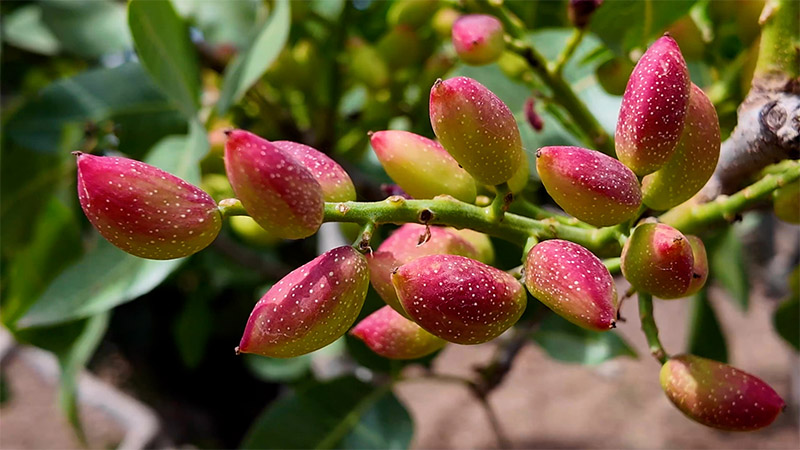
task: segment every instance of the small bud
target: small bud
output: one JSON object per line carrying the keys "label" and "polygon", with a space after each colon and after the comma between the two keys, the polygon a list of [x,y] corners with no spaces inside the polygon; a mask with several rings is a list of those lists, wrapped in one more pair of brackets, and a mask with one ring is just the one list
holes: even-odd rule
{"label": "small bud", "polygon": [[288,274],[276,284],[259,300],[249,318],[238,349],[242,353],[253,353],[268,357],[285,358],[294,357],[314,351],[331,343],[343,335],[356,320],[364,302],[369,284],[367,264],[364,256],[348,245],[330,250]]}
{"label": "small bud", "polygon": [[424,225],[408,223],[402,226],[395,231],[379,246],[377,250],[367,257],[370,271],[370,278],[372,285],[385,302],[401,314],[407,315],[399,301],[391,280],[391,273],[400,266],[419,257],[436,254],[454,254],[477,258],[487,254],[484,246],[480,250],[471,243],[471,239],[462,236],[460,231],[450,228],[431,226],[426,229]]}
{"label": "small bud", "polygon": [[709,272],[709,268],[706,250],[703,242],[699,237],[692,235],[687,235],[686,238],[688,239],[692,249],[693,257],[693,268],[692,279],[687,291],[681,296],[689,296],[698,292],[705,284],[707,280]]}
{"label": "small bud", "polygon": [[468,203],[474,203],[476,195],[476,188],[474,180],[439,143],[410,132],[395,130],[374,132],[369,138],[375,153],[388,175],[410,195],[414,198],[425,199],[432,198],[437,195],[446,194]]}
{"label": "small bud", "polygon": [[667,225],[652,223],[644,223],[636,227],[624,246],[621,258],[621,268],[624,276],[636,290],[654,295],[663,299],[683,298],[690,287],[694,271],[694,263],[692,246],[689,240],[677,230]]}
{"label": "small bud", "polygon": [[581,220],[596,226],[608,226],[617,224],[632,218],[637,212],[641,204],[642,196],[638,180],[634,173],[618,161],[599,152],[578,147],[560,146],[542,147],[537,152],[537,169],[542,182],[548,193],[558,205],[568,213]]}
{"label": "small bud", "polygon": [[645,176],[642,182],[643,200],[648,207],[657,210],[667,210],[689,199],[703,187],[714,172],[720,152],[720,130],[716,112],[712,103],[700,88],[692,84],[683,132],[673,155],[665,165],[652,174]]}
{"label": "small bud", "polygon": [[628,82],[623,98],[616,129],[616,151],[618,159],[640,176],[644,176],[661,168],[673,155],[683,129],[690,90],[690,83],[688,69],[677,44],[669,35],[660,38],[646,51],[635,67]]}
{"label": "small bud", "polygon": [[101,235],[114,245],[133,255],[144,258],[161,260],[179,258],[193,254],[207,247],[217,236],[221,228],[222,218],[215,202],[207,193],[175,176],[153,166],[134,160],[118,157],[103,157],[77,152],[77,185],[80,204],[88,219]]}
{"label": "small bud", "polygon": [[447,342],[429,333],[412,321],[404,317],[387,305],[374,312],[361,321],[349,333],[359,338],[375,353],[385,358],[402,360],[409,359],[416,359],[430,354],[444,347]]}
{"label": "small bud", "polygon": [[663,365],[659,375],[662,388],[672,403],[689,418],[706,426],[729,431],[753,431],[770,425],[784,409],[786,405],[782,398],[765,382],[754,376],[726,364],[692,355],[680,355],[672,358]]}
{"label": "small bud", "polygon": [[773,194],[773,207],[777,218],[788,223],[796,224],[800,224],[800,181],[795,181],[776,190]]}
{"label": "small bud", "polygon": [[606,331],[614,327],[617,315],[617,293],[613,278],[600,259],[584,247],[568,241],[560,240],[548,240],[535,245],[527,255],[524,267],[525,284],[532,295],[559,315],[578,326],[597,331]]}
{"label": "small bud", "polygon": [[533,97],[529,97],[526,101],[524,107],[525,115],[528,122],[533,129],[538,132],[541,132],[543,128],[543,122],[541,117],[537,113],[535,109],[535,101]]}
{"label": "small bud", "polygon": [[359,38],[352,38],[347,42],[348,68],[352,78],[365,84],[368,88],[376,90],[384,87],[388,85],[390,80],[390,73],[387,64],[374,47]]}
{"label": "small bud", "polygon": [[603,0],[569,0],[568,9],[568,16],[571,23],[578,28],[584,28],[588,25],[592,15],[598,7],[602,6]]}
{"label": "small bud", "polygon": [[406,25],[414,28],[418,28],[428,23],[439,8],[440,6],[439,2],[435,0],[397,0],[392,3],[387,12],[386,17],[387,23],[391,25]]}
{"label": "small bud", "polygon": [[395,70],[413,66],[420,63],[422,51],[422,43],[416,31],[406,25],[398,25],[391,29],[385,34],[380,39],[376,45],[376,50],[387,63],[391,70]]}
{"label": "small bud", "polygon": [[466,63],[472,65],[483,65],[491,63],[497,60],[505,49],[504,33],[502,23],[494,16],[479,14],[461,16],[452,26],[452,42],[460,58]]}
{"label": "small bud", "polygon": [[524,288],[514,277],[503,271],[466,257],[451,255],[432,255],[416,259],[400,267],[391,277],[401,303],[413,320],[429,332],[448,341],[461,344],[478,344],[494,339],[517,322],[525,308],[527,299]]}
{"label": "small bud", "polygon": [[309,146],[289,141],[275,141],[271,143],[288,154],[308,170],[317,181],[322,189],[323,197],[326,202],[337,202],[354,201],[356,197],[355,188],[349,176],[341,166],[325,154]]}
{"label": "small bud", "polygon": [[305,238],[317,232],[322,222],[324,205],[322,188],[309,170],[291,156],[268,141],[244,130],[234,130],[229,133],[225,151],[225,160],[226,172],[237,197],[252,218],[267,231],[280,238],[293,239]]}
{"label": "small bud", "polygon": [[479,182],[490,185],[498,185],[507,181],[517,171],[522,160],[522,143],[517,123],[508,107],[493,93],[475,80],[465,77],[458,77],[442,81],[437,81],[432,88],[430,96],[430,117],[433,130],[444,148]]}

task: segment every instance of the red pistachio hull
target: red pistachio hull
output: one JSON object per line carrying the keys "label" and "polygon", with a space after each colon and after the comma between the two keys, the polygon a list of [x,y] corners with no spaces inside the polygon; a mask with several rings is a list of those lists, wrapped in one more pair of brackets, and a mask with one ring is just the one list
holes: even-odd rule
{"label": "red pistachio hull", "polygon": [[785,407],[785,402],[769,385],[757,377],[725,364],[692,355],[681,355],[672,358],[663,365],[660,374],[660,380],[662,388],[671,402],[689,418],[709,427],[731,431],[751,431],[763,428],[771,424]]}
{"label": "red pistachio hull", "polygon": [[514,277],[503,271],[463,256],[447,255],[431,255],[414,260],[400,267],[391,277],[401,303],[413,320],[430,333],[448,341],[461,344],[478,344],[494,339],[517,322],[525,308],[527,299],[524,288]]}
{"label": "red pistachio hull", "polygon": [[199,188],[153,166],[127,158],[94,156],[77,152],[77,184],[80,203],[86,216],[101,235],[114,245],[133,255],[150,259],[172,259],[187,256],[197,252],[208,246],[217,236],[221,228],[222,219],[216,204],[210,196]]}
{"label": "red pistachio hull", "polygon": [[404,317],[387,305],[371,314],[361,321],[349,333],[359,338],[375,353],[388,359],[416,359],[430,354],[444,347],[447,342],[429,333],[412,321]]}
{"label": "red pistachio hull", "polygon": [[661,168],[673,155],[683,129],[690,89],[688,68],[677,44],[670,36],[665,35],[651,45],[638,62],[631,75],[624,93],[615,135],[616,151],[618,159],[634,171],[637,175],[644,176]]}
{"label": "red pistachio hull", "polygon": [[242,353],[253,353],[269,357],[286,358],[302,355],[326,346],[342,336],[357,318],[365,299],[369,283],[367,266],[364,256],[348,245],[330,250],[290,273],[271,288],[257,303],[248,320],[238,351]]}
{"label": "red pistachio hull", "polygon": [[548,240],[535,245],[528,254],[524,266],[525,284],[531,294],[559,315],[581,327],[597,331],[606,331],[615,327],[617,312],[617,293],[613,278],[600,259],[580,245],[565,240]]}
{"label": "red pistachio hull", "polygon": [[356,197],[355,188],[349,176],[339,164],[323,153],[309,146],[289,141],[276,141],[272,144],[287,153],[307,169],[320,185],[324,200],[328,202],[337,202],[354,201]]}
{"label": "red pistachio hull", "polygon": [[621,259],[621,268],[624,276],[637,291],[648,293],[663,299],[669,299],[685,297],[693,279],[694,267],[694,260],[692,246],[689,240],[677,230],[664,224],[646,223],[636,227],[623,248]]}
{"label": "red pistachio hull", "polygon": [[228,133],[225,151],[225,161],[226,171],[232,187],[237,197],[252,218],[267,231],[278,237],[289,239],[298,239],[307,237],[315,233],[322,223],[324,204],[323,193],[320,184],[305,167],[291,156],[268,141],[244,130],[235,130]]}

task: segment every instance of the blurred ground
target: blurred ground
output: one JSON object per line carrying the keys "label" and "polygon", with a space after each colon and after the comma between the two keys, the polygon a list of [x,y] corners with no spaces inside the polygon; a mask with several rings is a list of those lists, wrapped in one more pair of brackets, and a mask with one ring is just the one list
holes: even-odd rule
{"label": "blurred ground", "polygon": [[[671,405],[660,389],[658,378],[659,365],[647,352],[643,335],[640,330],[635,298],[624,303],[622,315],[628,320],[617,329],[639,353],[640,359],[618,359],[593,368],[555,362],[537,347],[530,345],[523,349],[503,384],[491,394],[490,400],[507,436],[516,448],[800,448],[800,428],[796,409],[788,411],[766,430],[755,433],[731,433],[716,431],[690,421]],[[417,424],[413,448],[496,448],[497,444],[484,411],[465,388],[455,384],[431,381],[402,384],[397,393],[410,410]],[[753,295],[750,313],[743,315],[719,290],[713,290],[712,301],[728,336],[731,363],[769,382],[788,402],[790,395],[790,372],[797,369],[798,359],[771,329],[770,316],[773,307],[763,295]],[[664,346],[676,353],[685,346],[688,301],[656,301],[655,310]],[[488,344],[475,347],[450,345],[434,364],[437,372],[468,376],[472,367],[484,363],[491,357],[493,346]],[[620,283],[618,289],[622,292],[628,287]]]}

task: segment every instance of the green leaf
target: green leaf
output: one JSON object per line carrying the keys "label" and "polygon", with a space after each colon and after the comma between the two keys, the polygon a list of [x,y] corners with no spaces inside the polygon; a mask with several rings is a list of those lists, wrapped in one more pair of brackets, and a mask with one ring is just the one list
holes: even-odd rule
{"label": "green leaf", "polygon": [[800,295],[794,295],[779,305],[773,316],[773,323],[776,330],[781,337],[793,347],[796,351],[800,351]]}
{"label": "green leaf", "polygon": [[699,356],[726,363],[728,362],[728,351],[725,336],[714,310],[708,298],[707,288],[703,288],[691,300],[691,313],[689,325],[688,346],[687,352]]}
{"label": "green leaf", "polygon": [[200,84],[200,72],[196,52],[190,39],[188,27],[178,15],[168,0],[132,0],[128,7],[128,22],[139,57],[143,65],[164,93],[174,101],[187,118],[193,118],[199,108]]}
{"label": "green leaf", "polygon": [[668,26],[688,12],[697,0],[676,0],[668,1],[646,0],[617,0],[604,2],[602,6],[593,14],[589,29],[597,35],[612,51],[621,56],[628,57],[631,49],[638,48],[643,49]]}
{"label": "green leaf", "polygon": [[125,9],[123,4],[108,0],[48,0],[41,3],[43,21],[52,32],[60,43],[62,48],[76,55],[88,58],[98,58],[104,55],[131,49],[131,37],[125,22]]}
{"label": "green leaf", "polygon": [[25,313],[30,306],[42,293],[51,280],[69,264],[79,257],[82,251],[80,239],[80,230],[73,210],[54,197],[45,205],[43,214],[46,219],[35,222],[32,243],[18,254],[10,263],[6,280],[8,290],[3,298],[2,313],[2,321],[8,327],[12,327],[14,322]]}
{"label": "green leaf", "polygon": [[203,39],[207,42],[214,44],[232,44],[239,48],[246,47],[248,39],[262,12],[262,3],[258,0],[242,0],[218,2],[213,2],[197,0],[173,0],[174,7],[180,15],[191,19],[193,24],[203,33]]}
{"label": "green leaf", "polygon": [[11,45],[36,53],[47,55],[53,55],[59,52],[60,46],[58,39],[47,27],[42,20],[42,6],[34,4],[30,4],[21,7],[6,15],[2,20],[3,40]]}
{"label": "green leaf", "polygon": [[408,448],[413,432],[413,424],[407,412],[391,392],[390,385],[374,386],[363,383],[352,377],[345,377],[328,382],[316,384],[275,401],[254,423],[242,444],[244,448]]}
{"label": "green leaf", "polygon": [[97,245],[85,254],[78,262],[67,269],[56,278],[22,318],[16,323],[21,327],[30,327],[57,324],[95,315],[141,296],[157,286],[180,265],[183,259],[160,261],[142,259],[126,253],[109,243],[104,239],[98,238]]}
{"label": "green leaf", "polygon": [[224,114],[232,104],[240,99],[244,94],[263,74],[277,57],[287,41],[291,24],[290,7],[288,0],[276,0],[275,9],[256,34],[247,50],[238,54],[226,69],[222,89],[217,107],[219,114]]}
{"label": "green leaf", "polygon": [[309,373],[311,365],[312,356],[308,354],[293,358],[285,359],[268,358],[256,355],[243,355],[245,364],[250,371],[252,373],[261,380],[269,382],[290,382],[304,377]]}
{"label": "green leaf", "polygon": [[206,352],[207,346],[213,330],[214,316],[209,304],[210,297],[207,290],[193,292],[188,296],[173,326],[173,336],[181,359],[188,368],[194,369],[201,363]]}
{"label": "green leaf", "polygon": [[706,241],[709,261],[709,277],[719,282],[742,311],[747,311],[749,303],[749,283],[747,269],[744,259],[742,245],[735,226],[730,226],[720,234]]}
{"label": "green leaf", "polygon": [[[78,262],[61,273],[50,285],[18,323],[22,327],[40,326],[65,322],[98,314],[145,294],[157,286],[179,266],[185,258],[165,261],[147,260],[130,255],[118,249],[104,239],[99,238],[96,246],[85,254]],[[180,177],[196,184],[199,178],[198,161],[209,151],[204,129],[198,124],[193,122],[191,135],[181,138],[167,137],[152,150],[148,163],[157,163],[159,167]]]}
{"label": "green leaf", "polygon": [[587,330],[579,327],[554,314],[550,314],[542,322],[540,327],[533,335],[533,340],[545,350],[550,357],[560,361],[590,365],[596,365],[619,356],[638,357],[633,349],[617,334],[612,331],[598,332]]}
{"label": "green leaf", "polygon": [[77,404],[77,386],[80,373],[86,365],[100,343],[107,329],[110,313],[104,312],[86,320],[84,328],[78,337],[68,350],[57,354],[61,371],[59,394],[59,406],[75,430],[82,437],[83,433]]}
{"label": "green leaf", "polygon": [[[114,68],[86,71],[74,77],[58,81],[43,89],[41,93],[23,106],[5,123],[4,129],[10,139],[25,149],[47,154],[57,154],[66,155],[76,147],[86,123],[110,120],[115,122],[120,151],[139,156],[165,135],[183,133],[186,129],[186,122],[153,83],[138,63],[127,63]],[[77,129],[77,136],[65,140],[65,129]],[[4,201],[3,210],[8,205]]]}

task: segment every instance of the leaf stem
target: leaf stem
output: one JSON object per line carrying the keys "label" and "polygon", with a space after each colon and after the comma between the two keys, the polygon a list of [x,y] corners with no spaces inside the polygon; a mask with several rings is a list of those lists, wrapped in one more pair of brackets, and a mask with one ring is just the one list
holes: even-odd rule
{"label": "leaf stem", "polygon": [[654,318],[652,296],[649,294],[640,293],[638,295],[638,300],[641,323],[642,330],[646,337],[651,354],[663,365],[669,358],[669,357],[660,341],[658,334],[658,329]]}
{"label": "leaf stem", "polygon": [[552,69],[552,73],[560,77],[565,66],[574,53],[575,51],[582,41],[585,35],[585,28],[575,28],[573,32],[562,51],[559,55]]}

